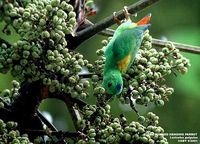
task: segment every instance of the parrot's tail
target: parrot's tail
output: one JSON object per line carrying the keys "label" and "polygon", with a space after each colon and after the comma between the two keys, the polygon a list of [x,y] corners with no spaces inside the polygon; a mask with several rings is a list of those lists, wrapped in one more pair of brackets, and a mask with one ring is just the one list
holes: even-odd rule
{"label": "parrot's tail", "polygon": [[143,18],[139,21],[137,23],[138,26],[145,25],[149,22],[151,17],[151,13],[148,14],[148,15]]}

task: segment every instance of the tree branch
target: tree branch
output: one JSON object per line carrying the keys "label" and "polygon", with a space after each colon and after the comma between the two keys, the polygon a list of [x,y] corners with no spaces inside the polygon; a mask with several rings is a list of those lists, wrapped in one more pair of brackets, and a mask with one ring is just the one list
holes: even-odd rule
{"label": "tree branch", "polygon": [[37,110],[37,114],[44,124],[49,128],[54,131],[58,131],[56,127],[45,118],[39,110]]}
{"label": "tree branch", "polygon": [[[115,24],[115,22],[113,18],[113,15],[111,15],[107,17],[99,22],[84,29],[79,32],[77,32],[76,37],[67,37],[67,40],[68,38],[70,42],[69,45],[70,49],[74,49],[84,41],[88,39],[101,31]],[[160,0],[141,0],[136,3],[133,4],[126,8],[130,14],[132,14],[136,13]],[[116,17],[119,19],[124,19],[125,17],[123,10],[116,12]]]}
{"label": "tree branch", "polygon": [[78,99],[72,98],[70,94],[68,96],[66,93],[62,92],[57,92],[59,93],[50,93],[48,94],[48,98],[55,98],[63,101],[66,105],[69,111],[73,121],[74,125],[77,131],[78,129],[77,121],[80,120],[81,120],[81,116],[78,110],[74,107],[75,103],[81,108],[86,105],[86,103]]}

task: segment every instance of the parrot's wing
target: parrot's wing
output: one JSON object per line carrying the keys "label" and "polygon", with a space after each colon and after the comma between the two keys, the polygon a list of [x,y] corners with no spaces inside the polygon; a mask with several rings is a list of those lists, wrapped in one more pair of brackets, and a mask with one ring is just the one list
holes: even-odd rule
{"label": "parrot's wing", "polygon": [[121,62],[125,64],[125,67],[131,63],[132,63],[133,60],[137,52],[139,47],[140,47],[141,39],[142,39],[141,36],[138,36],[133,29],[129,29],[124,31],[114,40],[112,49],[113,55],[118,64],[119,63]]}
{"label": "parrot's wing", "polygon": [[144,31],[146,31],[150,25],[151,24],[147,24],[147,25],[138,26],[130,29],[127,29],[119,33],[111,40],[107,46],[106,53],[105,51],[106,59],[106,63],[105,65],[109,67],[109,66],[116,67],[122,72],[126,72],[127,68],[131,67],[130,66],[133,62],[136,54],[141,44]]}
{"label": "parrot's wing", "polygon": [[113,43],[112,50],[114,60],[117,62],[118,67],[120,71],[125,72],[127,69],[133,62],[136,54],[141,44],[144,32],[149,28],[150,24],[145,25],[139,26],[138,26],[131,29],[128,29],[122,32],[121,33],[121,34],[117,36]]}

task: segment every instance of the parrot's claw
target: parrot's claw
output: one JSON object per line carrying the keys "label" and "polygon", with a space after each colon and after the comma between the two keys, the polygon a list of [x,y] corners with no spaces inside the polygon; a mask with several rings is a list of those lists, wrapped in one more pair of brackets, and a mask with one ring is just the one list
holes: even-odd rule
{"label": "parrot's claw", "polygon": [[115,22],[119,25],[121,25],[122,22],[116,17],[116,12],[113,12],[113,18]]}
{"label": "parrot's claw", "polygon": [[128,7],[126,6],[125,5],[123,10],[126,20],[130,20],[130,15],[131,15],[128,11]]}
{"label": "parrot's claw", "polygon": [[[124,6],[123,11],[124,15],[126,20],[125,21],[126,21],[130,20],[130,16],[132,15],[128,12],[128,7],[126,6]],[[113,17],[115,22],[119,25],[124,22],[124,20],[122,20],[122,21],[117,18],[116,16],[116,12],[113,12]],[[137,13],[135,13],[134,16],[137,17]]]}
{"label": "parrot's claw", "polygon": [[136,13],[132,16],[137,17],[137,13]]}

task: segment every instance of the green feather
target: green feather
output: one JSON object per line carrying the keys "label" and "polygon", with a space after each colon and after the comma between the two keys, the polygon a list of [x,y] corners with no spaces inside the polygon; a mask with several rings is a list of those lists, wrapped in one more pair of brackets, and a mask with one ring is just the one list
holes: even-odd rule
{"label": "green feather", "polygon": [[144,25],[144,26],[135,27],[131,29],[124,30],[115,40],[113,43],[112,49],[113,53],[113,57],[114,61],[118,62],[120,61],[130,54],[131,56],[131,61],[129,65],[129,67],[131,66],[137,53],[142,41],[144,31],[148,28],[148,25]]}
{"label": "green feather", "polygon": [[113,37],[107,46],[105,53],[106,60],[104,68],[103,86],[106,90],[106,92],[112,95],[118,95],[123,90],[119,87],[124,85],[123,84],[121,73],[119,68],[118,67],[118,63],[122,60],[129,55],[131,55],[131,59],[129,64],[128,62],[128,67],[130,67],[133,62],[136,55],[139,47],[140,47],[142,40],[144,31],[147,30],[150,25],[149,24],[147,25],[137,26],[133,23],[131,21],[127,21],[118,27]]}
{"label": "green feather", "polygon": [[116,95],[120,94],[122,90],[123,84],[123,82],[121,74],[119,71],[120,70],[114,69],[110,69],[110,71],[106,71],[108,72],[104,75],[103,84],[101,85],[105,88],[107,93],[113,95],[113,96]]}

